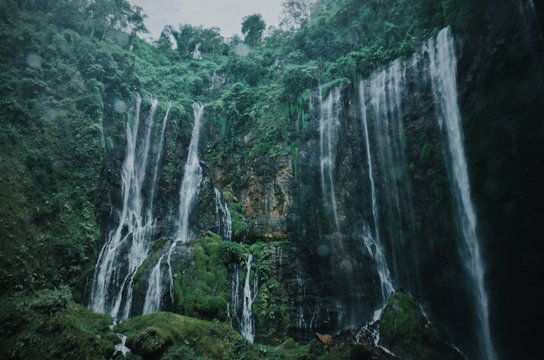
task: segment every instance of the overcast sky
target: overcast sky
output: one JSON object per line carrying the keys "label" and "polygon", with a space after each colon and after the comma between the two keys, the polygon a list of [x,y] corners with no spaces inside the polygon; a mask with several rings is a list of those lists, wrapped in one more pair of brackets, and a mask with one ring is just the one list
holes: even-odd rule
{"label": "overcast sky", "polygon": [[144,9],[144,13],[148,15],[145,21],[147,27],[153,38],[157,39],[165,25],[169,25],[188,24],[196,26],[202,25],[207,28],[216,26],[221,29],[221,34],[225,37],[230,37],[236,33],[240,33],[242,18],[255,13],[261,13],[268,28],[271,24],[277,27],[281,10],[281,5],[284,0],[128,0],[131,4],[140,6]]}

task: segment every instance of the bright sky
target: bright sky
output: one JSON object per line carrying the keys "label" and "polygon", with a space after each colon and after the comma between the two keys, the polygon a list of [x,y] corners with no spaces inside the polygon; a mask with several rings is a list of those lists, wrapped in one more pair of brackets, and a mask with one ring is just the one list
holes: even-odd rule
{"label": "bright sky", "polygon": [[178,24],[188,24],[208,28],[216,26],[220,28],[222,36],[229,37],[240,32],[242,19],[246,16],[256,13],[261,13],[267,26],[278,26],[281,9],[281,5],[284,0],[128,0],[131,4],[141,6],[147,16],[145,23],[153,38],[157,39],[165,25],[172,25],[177,28]]}

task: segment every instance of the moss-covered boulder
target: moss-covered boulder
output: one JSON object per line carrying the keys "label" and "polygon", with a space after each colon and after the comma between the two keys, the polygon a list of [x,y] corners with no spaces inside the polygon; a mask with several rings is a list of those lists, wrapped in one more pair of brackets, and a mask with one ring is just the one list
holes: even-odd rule
{"label": "moss-covered boulder", "polygon": [[256,348],[230,327],[222,323],[205,321],[165,312],[160,312],[134,318],[119,325],[115,330],[128,336],[127,345],[133,353],[139,355],[145,360],[168,359],[195,359],[199,358],[212,359],[258,359],[258,352]]}
{"label": "moss-covered boulder", "polygon": [[379,344],[387,348],[403,359],[409,360],[456,359],[463,359],[463,356],[450,345],[445,340],[442,336],[429,322],[423,313],[419,304],[410,296],[400,292],[396,292],[389,298],[385,309],[381,318],[379,327],[380,337]]}
{"label": "moss-covered boulder", "polygon": [[34,294],[13,297],[3,300],[0,305],[0,359],[67,359],[98,360],[107,359],[113,354],[115,345],[119,340],[116,334],[112,332],[109,326],[113,322],[110,316],[94,313],[73,302],[67,287],[59,290],[44,290]]}

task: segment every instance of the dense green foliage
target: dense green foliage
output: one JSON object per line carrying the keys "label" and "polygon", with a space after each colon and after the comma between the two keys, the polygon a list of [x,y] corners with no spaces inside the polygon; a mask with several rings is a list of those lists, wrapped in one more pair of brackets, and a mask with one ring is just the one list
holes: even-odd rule
{"label": "dense green foliage", "polygon": [[[198,358],[215,359],[257,359],[255,352],[251,349],[250,344],[237,333],[226,325],[216,322],[212,323],[169,313],[159,313],[131,319],[117,327],[116,331],[124,333],[128,336],[127,344],[136,354],[140,355],[145,359],[159,359],[164,354],[166,359],[175,357],[175,352],[184,352],[177,346],[185,346],[185,350],[190,349],[186,355],[188,359]],[[193,352],[194,356],[187,356]]]}
{"label": "dense green foliage", "polygon": [[[310,13],[307,2],[287,1],[284,29],[274,29],[265,36],[265,25],[258,13],[245,18],[241,29],[249,48],[239,38],[223,39],[217,28],[207,29],[185,25],[166,27],[155,44],[148,44],[136,35],[144,31],[142,10],[123,0],[0,0],[0,224],[1,342],[1,354],[8,358],[71,358],[90,359],[109,358],[118,339],[107,327],[112,319],[88,312],[71,300],[70,290],[78,303],[104,237],[99,217],[110,210],[101,209],[104,195],[119,190],[111,175],[123,153],[125,128],[135,93],[142,94],[144,108],[148,110],[151,96],[161,99],[159,114],[164,114],[167,100],[172,102],[171,125],[165,148],[162,188],[174,194],[179,180],[182,152],[178,145],[192,126],[191,102],[206,103],[206,131],[216,134],[206,142],[202,160],[211,168],[219,164],[233,173],[224,188],[234,189],[248,168],[265,180],[273,176],[274,159],[283,155],[290,156],[297,177],[299,147],[309,130],[309,121],[313,112],[312,97],[320,85],[323,96],[334,87],[350,88],[359,76],[364,76],[395,57],[405,56],[441,27],[470,19],[469,0],[368,0],[319,1]],[[176,311],[185,315],[215,321],[209,322],[163,313],[133,319],[115,329],[129,335],[129,346],[145,359],[252,359],[346,359],[353,350],[343,346],[330,351],[315,341],[303,347],[288,339],[278,348],[250,345],[226,325],[230,275],[233,265],[244,266],[248,252],[255,256],[252,275],[258,274],[259,296],[252,308],[262,341],[272,343],[285,339],[290,320],[289,307],[274,300],[284,296],[285,287],[274,278],[272,266],[274,252],[289,242],[266,242],[252,235],[246,209],[231,191],[223,194],[232,215],[234,240],[242,242],[226,242],[211,232],[186,245],[194,256],[193,266],[180,273],[175,282]],[[142,275],[154,265],[172,239],[162,238],[151,245],[151,254],[135,276],[136,292],[143,286]],[[425,175],[433,183],[432,191],[443,193],[445,180],[430,170]],[[425,143],[420,158],[421,165],[428,163],[432,145]],[[193,58],[197,45],[202,58]]]}
{"label": "dense green foliage", "polygon": [[242,27],[241,32],[245,37],[244,41],[251,46],[255,46],[259,44],[261,40],[263,32],[266,27],[266,25],[262,18],[261,14],[253,14],[245,17],[242,23]]}
{"label": "dense green foliage", "polygon": [[160,312],[154,314],[134,318],[116,327],[116,331],[122,332],[128,335],[127,344],[135,354],[139,355],[145,360],[151,359],[178,360],[211,360],[215,359],[250,360],[254,359],[273,360],[337,360],[349,358],[358,352],[356,347],[342,345],[329,348],[316,341],[312,341],[303,347],[289,338],[279,346],[274,347],[250,344],[236,332],[227,326],[218,322],[210,322],[186,317],[174,314]]}
{"label": "dense green foliage", "polygon": [[177,299],[177,311],[185,315],[208,319],[227,320],[227,305],[229,298],[229,275],[231,264],[238,264],[244,255],[244,246],[236,243],[223,241],[220,237],[210,232],[206,236],[190,244],[194,252],[195,264],[193,268],[183,271],[181,275],[177,277],[174,285]]}
{"label": "dense green foliage", "polygon": [[64,287],[57,290],[46,290],[38,292],[32,297],[18,296],[3,299],[0,303],[0,358],[9,359],[104,359],[113,353],[114,346],[120,340],[109,328],[113,321],[109,316],[92,313],[81,306],[72,301],[70,291]]}

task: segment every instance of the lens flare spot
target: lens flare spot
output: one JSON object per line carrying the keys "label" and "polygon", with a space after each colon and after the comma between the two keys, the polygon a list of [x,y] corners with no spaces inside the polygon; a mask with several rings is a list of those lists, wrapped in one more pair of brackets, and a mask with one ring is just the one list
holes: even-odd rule
{"label": "lens flare spot", "polygon": [[58,113],[55,109],[49,108],[45,108],[43,112],[43,116],[45,120],[50,121],[51,121],[55,120],[58,116],[59,115]]}
{"label": "lens flare spot", "polygon": [[325,257],[329,255],[330,255],[330,247],[326,245],[321,245],[317,248],[317,252],[319,256]]}
{"label": "lens flare spot", "polygon": [[25,59],[25,63],[29,66],[33,68],[36,68],[41,66],[42,59],[41,58],[39,55],[31,53],[32,54],[28,54]]}
{"label": "lens flare spot", "polygon": [[115,111],[119,113],[123,113],[127,112],[128,108],[127,104],[123,101],[118,99],[117,98],[114,102],[113,106]]}
{"label": "lens flare spot", "polygon": [[244,43],[241,42],[237,44],[234,49],[235,54],[241,57],[246,57],[249,53],[250,49],[249,46]]}

